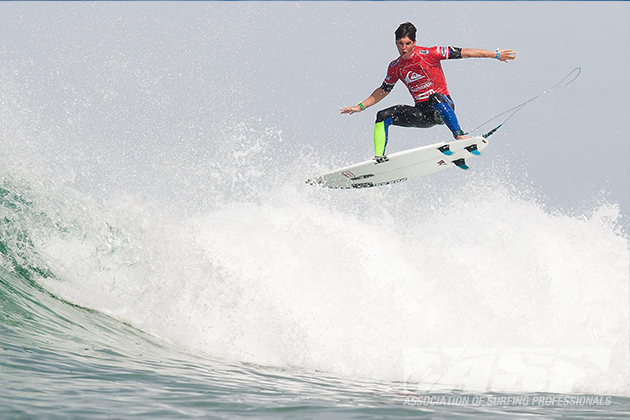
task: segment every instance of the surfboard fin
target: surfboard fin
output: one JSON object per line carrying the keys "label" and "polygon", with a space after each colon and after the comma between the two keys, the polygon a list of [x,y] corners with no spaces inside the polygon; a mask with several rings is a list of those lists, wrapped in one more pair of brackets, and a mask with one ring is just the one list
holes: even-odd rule
{"label": "surfboard fin", "polygon": [[472,154],[475,155],[479,155],[481,154],[477,147],[477,144],[473,144],[465,148],[468,151]]}
{"label": "surfboard fin", "polygon": [[450,150],[450,146],[447,144],[438,148],[439,151],[448,156],[452,155],[452,151]]}
{"label": "surfboard fin", "polygon": [[464,158],[461,158],[454,161],[453,162],[454,164],[460,168],[466,170],[470,168],[466,165],[465,160]]}

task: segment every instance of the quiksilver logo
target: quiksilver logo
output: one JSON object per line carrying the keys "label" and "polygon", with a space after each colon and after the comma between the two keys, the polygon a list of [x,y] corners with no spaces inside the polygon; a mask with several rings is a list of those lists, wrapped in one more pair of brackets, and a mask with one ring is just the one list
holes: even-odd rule
{"label": "quiksilver logo", "polygon": [[409,72],[405,77],[405,79],[406,83],[410,83],[421,79],[426,77],[423,75],[421,75],[414,72]]}

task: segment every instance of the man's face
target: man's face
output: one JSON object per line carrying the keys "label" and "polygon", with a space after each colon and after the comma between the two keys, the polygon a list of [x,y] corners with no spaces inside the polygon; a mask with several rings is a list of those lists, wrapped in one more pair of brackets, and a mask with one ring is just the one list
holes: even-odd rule
{"label": "man's face", "polygon": [[410,57],[416,45],[416,42],[411,40],[409,37],[403,37],[403,38],[396,40],[396,45],[399,53],[402,58],[406,59]]}

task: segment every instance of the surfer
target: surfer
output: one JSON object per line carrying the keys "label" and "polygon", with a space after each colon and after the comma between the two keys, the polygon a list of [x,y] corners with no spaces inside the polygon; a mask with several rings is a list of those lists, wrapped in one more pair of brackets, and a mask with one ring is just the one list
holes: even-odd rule
{"label": "surfer", "polygon": [[341,114],[351,114],[363,111],[379,102],[389,94],[398,80],[404,82],[415,102],[415,106],[405,105],[396,105],[378,112],[376,118],[374,137],[375,159],[379,162],[387,159],[384,154],[388,139],[388,128],[392,125],[407,127],[427,128],[439,124],[446,124],[456,139],[465,138],[465,133],[461,128],[454,112],[455,106],[449,93],[440,61],[447,59],[456,59],[474,57],[481,58],[485,57],[507,62],[516,58],[516,53],[511,49],[493,51],[481,49],[436,46],[432,47],[416,46],[416,28],[410,21],[400,25],[395,32],[396,44],[400,56],[389,64],[386,76],[381,86],[374,91],[369,97],[355,106],[340,109]]}

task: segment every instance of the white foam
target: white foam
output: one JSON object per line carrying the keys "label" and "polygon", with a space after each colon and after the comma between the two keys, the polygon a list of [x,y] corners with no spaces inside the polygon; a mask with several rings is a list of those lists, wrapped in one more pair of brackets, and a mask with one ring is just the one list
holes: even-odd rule
{"label": "white foam", "polygon": [[[510,183],[477,177],[450,191],[417,191],[395,187],[365,192],[331,192],[283,180],[262,194],[217,204],[213,209],[186,219],[159,213],[125,198],[101,208],[79,232],[53,235],[37,242],[37,251],[62,281],[42,280],[47,288],[72,302],[102,311],[189,351],[242,362],[325,371],[347,376],[422,382],[412,355],[449,354],[448,363],[437,370],[447,381],[440,385],[490,391],[628,393],[628,281],[629,265],[627,240],[617,229],[618,207],[603,203],[588,216],[571,216],[551,211]],[[471,350],[486,368],[466,369]],[[581,348],[583,358],[563,357]],[[460,358],[454,357],[452,349],[464,349]],[[512,372],[518,379],[505,380],[506,372]],[[568,377],[562,369],[581,372]]]}

